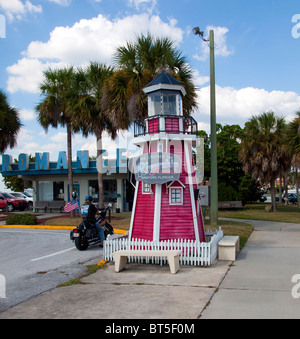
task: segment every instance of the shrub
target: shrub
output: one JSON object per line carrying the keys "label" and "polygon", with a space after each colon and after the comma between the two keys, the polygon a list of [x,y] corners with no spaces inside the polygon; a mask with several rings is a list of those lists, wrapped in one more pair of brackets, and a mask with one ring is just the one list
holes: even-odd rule
{"label": "shrub", "polygon": [[9,216],[6,220],[6,225],[36,225],[37,221],[37,217],[30,214],[23,214],[19,215],[15,214],[16,215]]}
{"label": "shrub", "polygon": [[226,186],[226,184],[222,182],[220,182],[218,186],[218,198],[220,202],[229,201],[240,201],[241,199],[239,193],[235,191],[235,189],[230,186]]}

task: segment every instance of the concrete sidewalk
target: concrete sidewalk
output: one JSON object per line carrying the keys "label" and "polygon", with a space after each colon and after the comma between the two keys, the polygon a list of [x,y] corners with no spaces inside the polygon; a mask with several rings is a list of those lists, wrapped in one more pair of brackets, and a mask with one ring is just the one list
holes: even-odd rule
{"label": "concrete sidewalk", "polygon": [[171,276],[168,265],[163,266],[130,264],[127,270],[117,274],[112,263],[108,264],[106,268],[82,280],[88,284],[58,288],[44,293],[39,296],[12,308],[0,314],[0,319],[19,319],[68,318],[77,319],[193,319],[228,318],[232,319],[241,318],[300,318],[300,299],[293,299],[291,292],[294,285],[291,281],[293,276],[300,273],[299,261],[300,255],[300,224],[290,224],[250,221],[255,226],[255,230],[235,263],[216,261],[213,266],[206,268],[180,266],[179,273]]}
{"label": "concrete sidewalk", "polygon": [[110,263],[103,269],[83,279],[84,285],[75,285],[51,290],[12,308],[0,314],[0,319],[197,319],[201,312],[216,290],[228,269],[228,262],[218,262],[211,268],[181,267],[177,275],[172,275],[168,265],[161,266],[153,265],[128,264],[125,271],[118,273],[114,273],[114,265]]}
{"label": "concrete sidewalk", "polygon": [[256,227],[245,247],[238,257],[238,259],[230,269],[210,303],[209,307],[204,310],[201,315],[201,319],[291,319],[300,319],[300,299],[293,298],[292,293],[292,289],[297,284],[292,282],[292,277],[296,274],[300,274],[300,266],[299,262],[300,254],[300,224],[276,223],[272,222],[250,221]]}

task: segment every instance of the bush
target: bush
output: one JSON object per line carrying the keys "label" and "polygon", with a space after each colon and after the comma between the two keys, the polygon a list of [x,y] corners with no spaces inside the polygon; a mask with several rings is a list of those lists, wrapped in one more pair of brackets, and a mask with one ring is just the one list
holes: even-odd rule
{"label": "bush", "polygon": [[242,179],[239,188],[239,193],[240,193],[243,204],[251,202],[255,202],[260,198],[261,194],[259,194],[259,188],[257,182],[253,179],[251,175],[247,174]]}
{"label": "bush", "polygon": [[226,186],[226,184],[222,182],[220,182],[218,186],[218,198],[220,202],[231,201],[240,201],[241,199],[241,198],[238,192],[234,191],[236,190],[230,186]]}
{"label": "bush", "polygon": [[30,214],[24,214],[20,215],[14,214],[16,215],[9,216],[6,220],[6,225],[36,225],[37,221],[37,217]]}

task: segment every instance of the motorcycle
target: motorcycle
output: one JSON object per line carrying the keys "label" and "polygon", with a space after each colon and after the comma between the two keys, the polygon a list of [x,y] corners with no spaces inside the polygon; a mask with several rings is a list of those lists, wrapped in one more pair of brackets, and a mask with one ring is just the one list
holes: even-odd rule
{"label": "motorcycle", "polygon": [[[100,244],[100,238],[97,231],[95,224],[87,223],[86,218],[87,214],[89,205],[81,205],[81,211],[82,223],[75,229],[70,232],[70,239],[75,242],[75,245],[78,250],[83,251],[87,249],[91,245],[95,245]],[[109,236],[114,234],[113,227],[107,222],[106,217],[107,211],[111,209],[112,205],[108,203],[108,205],[105,209],[101,209],[96,221],[103,227],[105,239]]]}

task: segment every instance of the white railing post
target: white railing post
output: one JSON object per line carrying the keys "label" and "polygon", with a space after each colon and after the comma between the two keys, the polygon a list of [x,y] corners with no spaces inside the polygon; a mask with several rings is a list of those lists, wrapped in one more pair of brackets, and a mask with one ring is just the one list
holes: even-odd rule
{"label": "white railing post", "polygon": [[[216,260],[218,251],[218,243],[223,237],[223,232],[220,228],[216,233],[209,230],[206,231],[206,235],[211,237],[210,242],[202,242],[192,241],[184,239],[170,240],[159,242],[148,241],[139,239],[131,239],[123,237],[115,239],[107,239],[104,243],[104,259],[111,261],[113,260],[113,252],[120,250],[127,249],[163,250],[181,250],[181,254],[179,259],[181,265],[204,266],[209,266]],[[152,264],[166,264],[167,261],[165,257],[155,258],[146,257],[146,263],[152,262]],[[144,263],[144,258],[142,257],[134,258],[129,256],[128,261],[131,262]]]}

